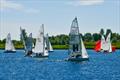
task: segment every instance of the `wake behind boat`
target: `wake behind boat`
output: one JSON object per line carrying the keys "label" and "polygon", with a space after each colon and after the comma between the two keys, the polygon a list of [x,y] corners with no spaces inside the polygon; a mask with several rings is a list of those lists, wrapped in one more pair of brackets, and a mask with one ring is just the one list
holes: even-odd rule
{"label": "wake behind boat", "polygon": [[12,42],[10,33],[8,33],[6,40],[5,49],[4,53],[15,53],[16,51]]}
{"label": "wake behind boat", "polygon": [[70,38],[69,43],[69,56],[68,61],[84,61],[89,59],[89,57],[86,50],[84,45],[83,42],[82,38],[80,37],[78,23],[77,18],[75,18],[72,23],[70,32],[69,37]]}
{"label": "wake behind boat", "polygon": [[36,39],[35,49],[34,47],[33,51],[32,57],[33,55],[33,57],[37,57],[42,58],[50,56],[49,55],[46,43],[46,40],[44,36],[44,25],[42,23],[42,27],[41,25],[40,30],[37,38]]}

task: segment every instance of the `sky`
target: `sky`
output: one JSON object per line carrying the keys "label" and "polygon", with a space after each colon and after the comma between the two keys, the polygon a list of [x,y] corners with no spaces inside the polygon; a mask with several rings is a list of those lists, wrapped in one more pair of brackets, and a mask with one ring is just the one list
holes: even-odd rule
{"label": "sky", "polygon": [[78,20],[80,33],[82,33],[83,34],[88,32],[93,33],[99,33],[100,29],[103,28],[104,30],[109,29],[113,30],[112,31],[112,32],[116,32],[120,34],[120,1],[118,0],[0,0],[0,39],[2,39],[6,38],[7,34],[10,33],[11,33],[12,40],[13,39],[19,40],[20,38],[20,26],[25,29],[28,34],[31,33],[33,34],[33,37],[37,37],[38,32],[40,28],[41,24],[44,24],[45,29],[45,33],[47,33],[51,36],[52,35],[66,34],[69,34],[72,21],[76,16]]}

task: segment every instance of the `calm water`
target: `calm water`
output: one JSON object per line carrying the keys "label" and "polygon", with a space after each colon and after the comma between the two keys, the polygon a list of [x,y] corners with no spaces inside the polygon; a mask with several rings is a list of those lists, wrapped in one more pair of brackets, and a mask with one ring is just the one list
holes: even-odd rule
{"label": "calm water", "polygon": [[49,59],[41,59],[28,57],[24,57],[24,53],[23,50],[19,50],[14,54],[8,54],[3,53],[3,50],[0,50],[0,80],[120,80],[120,50],[118,50],[112,54],[98,54],[92,50],[87,50],[90,57],[90,59],[89,61],[81,62],[68,62],[63,60],[66,59],[68,55],[67,52],[67,50],[55,50],[54,52],[50,53]]}

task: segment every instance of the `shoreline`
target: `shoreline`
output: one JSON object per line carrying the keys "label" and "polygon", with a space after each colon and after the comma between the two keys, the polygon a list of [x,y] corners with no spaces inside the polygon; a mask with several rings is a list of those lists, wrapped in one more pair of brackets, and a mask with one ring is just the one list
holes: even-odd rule
{"label": "shoreline", "polygon": [[[54,50],[69,50],[66,48],[54,48]],[[25,48],[15,48],[18,50],[23,50]],[[93,49],[94,51],[94,48],[85,48],[90,50]],[[4,50],[6,48],[0,48],[0,50]],[[116,48],[116,49],[120,49],[120,48]]]}

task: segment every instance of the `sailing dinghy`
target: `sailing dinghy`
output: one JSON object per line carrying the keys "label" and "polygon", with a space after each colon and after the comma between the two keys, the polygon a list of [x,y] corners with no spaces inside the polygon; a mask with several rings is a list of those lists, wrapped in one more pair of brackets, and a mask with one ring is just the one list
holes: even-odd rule
{"label": "sailing dinghy", "polygon": [[8,33],[6,40],[5,49],[4,53],[15,53],[16,51],[12,42],[10,33]]}
{"label": "sailing dinghy", "polygon": [[32,45],[33,47],[32,40],[32,33],[29,34],[29,36],[27,36],[27,32],[26,34],[25,29],[22,29],[20,26],[20,32],[21,32],[20,36],[24,46],[25,56],[30,56],[32,53]]}
{"label": "sailing dinghy", "polygon": [[89,59],[89,57],[86,50],[84,45],[83,42],[82,38],[80,37],[78,23],[77,18],[75,18],[72,23],[70,32],[69,37],[70,38],[69,43],[69,56],[68,61],[84,61]]}
{"label": "sailing dinghy", "polygon": [[30,33],[28,38],[27,38],[25,46],[26,46],[26,52],[25,50],[26,55],[24,56],[31,56],[32,54],[32,47],[33,49],[32,45],[33,47],[32,40],[32,33]]}
{"label": "sailing dinghy", "polygon": [[48,57],[49,55],[47,47],[46,40],[44,36],[44,25],[42,23],[42,27],[41,25],[40,30],[37,38],[36,39],[35,48],[33,49],[34,57],[45,58],[43,57]]}
{"label": "sailing dinghy", "polygon": [[105,38],[102,34],[101,36],[101,40],[97,41],[95,48],[95,51],[100,52],[110,52],[108,53],[115,51],[115,47],[112,46],[110,38],[111,37],[111,33],[109,33],[105,41]]}

